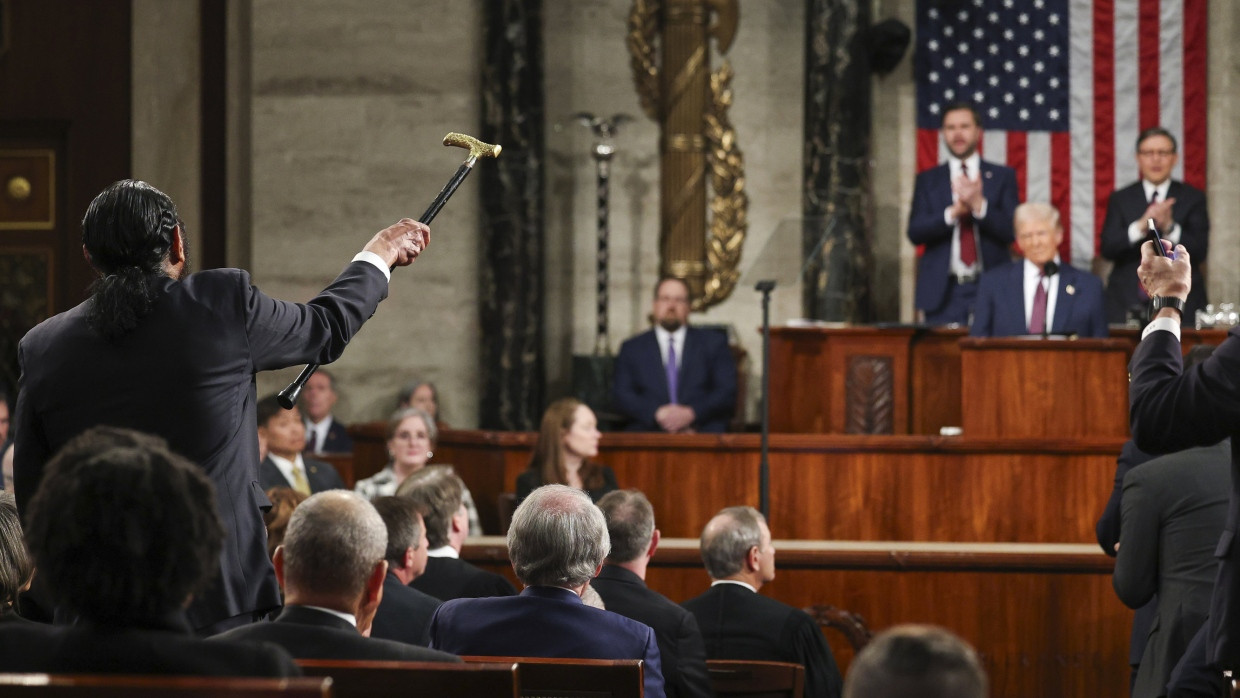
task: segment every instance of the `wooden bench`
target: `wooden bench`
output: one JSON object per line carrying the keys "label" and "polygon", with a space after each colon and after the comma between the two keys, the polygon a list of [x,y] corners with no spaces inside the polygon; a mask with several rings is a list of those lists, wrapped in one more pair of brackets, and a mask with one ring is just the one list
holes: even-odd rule
{"label": "wooden bench", "polygon": [[642,698],[643,690],[643,660],[617,660],[518,657],[462,656],[467,663],[517,663],[519,695],[543,698]]}
{"label": "wooden bench", "polygon": [[707,660],[707,667],[713,689],[718,697],[725,696],[751,698],[802,698],[804,690],[804,668],[798,664],[763,661]]}
{"label": "wooden bench", "polygon": [[328,678],[254,678],[186,676],[81,675],[33,674],[0,674],[0,695],[18,698],[163,698],[170,695],[183,696],[190,698],[332,698],[332,680]]}
{"label": "wooden bench", "polygon": [[517,698],[518,675],[516,662],[455,664],[439,662],[420,662],[300,659],[296,661],[307,676],[331,677],[334,698],[370,698],[374,696],[399,696],[414,695],[435,696],[441,698],[473,698],[477,696]]}

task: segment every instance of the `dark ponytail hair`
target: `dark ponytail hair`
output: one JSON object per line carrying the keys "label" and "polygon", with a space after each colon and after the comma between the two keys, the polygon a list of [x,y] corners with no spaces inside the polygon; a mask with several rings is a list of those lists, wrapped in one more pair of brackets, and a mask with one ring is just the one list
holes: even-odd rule
{"label": "dark ponytail hair", "polygon": [[88,324],[109,339],[114,340],[133,330],[150,310],[155,298],[155,282],[164,272],[163,266],[171,248],[175,227],[181,224],[175,205],[166,194],[144,182],[133,180],[121,180],[109,186],[92,201],[82,221],[84,246],[100,277],[91,287],[92,298],[87,317]]}

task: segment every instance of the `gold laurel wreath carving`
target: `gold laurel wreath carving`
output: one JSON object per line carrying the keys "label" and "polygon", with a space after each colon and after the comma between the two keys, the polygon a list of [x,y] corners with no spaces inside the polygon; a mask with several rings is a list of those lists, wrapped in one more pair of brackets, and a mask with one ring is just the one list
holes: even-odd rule
{"label": "gold laurel wreath carving", "polygon": [[[703,310],[724,300],[732,293],[739,277],[739,264],[747,229],[748,198],[745,192],[744,159],[728,114],[733,98],[731,84],[734,74],[729,62],[725,60],[710,76],[711,105],[704,115],[707,157],[712,187],[710,233],[706,241],[708,275],[704,282],[703,292],[694,302],[694,310]],[[629,49],[636,90],[643,110],[650,119],[660,120],[659,68],[656,63],[655,39],[657,35],[660,4],[658,0],[634,0],[629,17],[626,43]]]}

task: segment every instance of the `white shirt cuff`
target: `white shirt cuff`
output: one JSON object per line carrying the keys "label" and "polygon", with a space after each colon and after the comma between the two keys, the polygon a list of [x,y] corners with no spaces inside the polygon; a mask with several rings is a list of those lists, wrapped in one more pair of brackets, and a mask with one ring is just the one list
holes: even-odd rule
{"label": "white shirt cuff", "polygon": [[1181,226],[1176,222],[1172,227],[1172,229],[1163,237],[1174,245],[1176,245],[1180,243],[1182,232]]}
{"label": "white shirt cuff", "polygon": [[1180,321],[1174,318],[1163,317],[1156,318],[1149,323],[1143,331],[1142,336],[1144,340],[1151,332],[1162,330],[1168,331],[1173,333],[1178,341],[1181,337],[1181,325]]}
{"label": "white shirt cuff", "polygon": [[1131,244],[1136,245],[1141,244],[1146,237],[1147,231],[1147,224],[1137,221],[1130,224],[1128,228],[1128,236]]}
{"label": "white shirt cuff", "polygon": [[982,205],[979,210],[973,213],[973,218],[976,220],[984,219],[988,210],[988,201],[984,199]]}
{"label": "white shirt cuff", "polygon": [[945,209],[944,214],[944,219],[946,224],[953,227],[956,223],[956,217],[952,213],[952,207],[950,206]]}
{"label": "white shirt cuff", "polygon": [[383,259],[378,255],[367,250],[363,250],[356,255],[352,261],[357,262],[366,262],[371,264],[382,271],[386,279],[390,282],[390,269]]}

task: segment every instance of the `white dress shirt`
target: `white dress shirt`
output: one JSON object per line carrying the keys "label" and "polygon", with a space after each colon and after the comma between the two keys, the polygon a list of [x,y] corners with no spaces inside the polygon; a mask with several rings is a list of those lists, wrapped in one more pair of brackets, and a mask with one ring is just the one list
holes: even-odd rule
{"label": "white dress shirt", "polygon": [[657,340],[663,365],[665,369],[668,355],[668,341],[674,342],[677,365],[678,372],[683,362],[683,354],[685,339],[687,332],[687,326],[683,325],[674,332],[669,332],[660,326],[655,327],[656,340]]}
{"label": "white dress shirt", "polygon": [[[1058,291],[1058,271],[1054,276],[1044,277],[1040,276],[1042,271],[1038,266],[1026,259],[1023,264],[1024,311],[1027,329],[1031,324],[1034,299],[1038,284],[1042,283],[1047,289],[1047,300],[1045,326],[1048,333],[1052,331],[1052,327]],[[1055,260],[1056,264],[1061,263],[1057,254]]]}
{"label": "white dress shirt", "polygon": [[[953,214],[950,206],[945,209],[944,219],[946,223],[953,226],[953,233],[951,255],[951,273],[958,275],[967,275],[979,273],[982,268],[980,230],[976,222],[984,219],[988,208],[987,202],[983,201],[981,209],[973,214],[974,224],[975,247],[977,254],[976,262],[972,265],[965,265],[960,257],[960,229],[959,222]],[[980,156],[975,152],[963,160],[953,157],[948,157],[949,174],[951,182],[960,176],[962,171],[962,164],[967,166],[969,180],[976,182],[980,177]],[[957,199],[953,190],[953,204]]]}
{"label": "white dress shirt", "polygon": [[[1167,178],[1160,185],[1155,185],[1147,180],[1141,180],[1147,203],[1156,190],[1158,194],[1158,201],[1165,201],[1170,187],[1171,179]],[[1148,235],[1148,222],[1145,218],[1132,222],[1128,228],[1128,235],[1131,243],[1135,245],[1140,244]],[[1174,222],[1170,231],[1159,231],[1161,237],[1174,245],[1180,243],[1182,231],[1180,225]]]}

